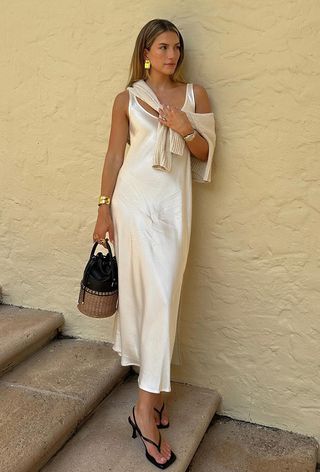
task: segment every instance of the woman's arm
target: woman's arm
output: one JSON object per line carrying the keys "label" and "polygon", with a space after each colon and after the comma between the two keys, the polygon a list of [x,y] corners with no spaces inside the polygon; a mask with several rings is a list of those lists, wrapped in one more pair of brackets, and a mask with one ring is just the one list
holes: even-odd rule
{"label": "woman's arm", "polygon": [[[159,121],[163,124],[173,129],[182,136],[185,136],[193,132],[193,128],[186,113],[176,107],[164,105],[163,112],[159,114]],[[207,140],[197,131],[195,137],[192,141],[186,141],[186,144],[192,155],[200,160],[207,161],[208,157],[209,147]],[[212,112],[209,98],[206,91],[202,86],[194,84],[195,106],[195,113],[210,113]],[[163,118],[163,114],[166,119],[165,121]]]}
{"label": "woman's arm", "polygon": [[[209,148],[207,140],[203,137],[196,130],[196,137],[191,141],[186,141],[186,145],[187,145],[191,153],[198,159],[206,161],[208,158],[208,154]],[[195,113],[208,113],[212,112],[210,101],[207,92],[203,86],[194,84],[195,106],[196,104]],[[193,132],[191,124],[185,128],[184,136]]]}
{"label": "woman's arm", "polygon": [[[127,90],[117,95],[114,101],[112,113],[112,120],[108,147],[103,167],[101,183],[101,195],[104,195],[112,197],[119,171],[123,163],[128,134],[128,118],[127,114],[129,95]],[[106,204],[98,206],[98,214],[105,215],[110,212],[110,206]]]}
{"label": "woman's arm", "polygon": [[[127,90],[117,95],[114,101],[112,113],[112,120],[108,147],[104,163],[101,182],[101,195],[105,195],[111,198],[113,193],[119,171],[123,163],[124,156],[128,135],[128,109],[129,95]],[[101,240],[105,238],[108,231],[110,241],[114,244],[114,228],[109,204],[101,204],[98,208],[98,214],[96,223],[93,234],[93,241]]]}

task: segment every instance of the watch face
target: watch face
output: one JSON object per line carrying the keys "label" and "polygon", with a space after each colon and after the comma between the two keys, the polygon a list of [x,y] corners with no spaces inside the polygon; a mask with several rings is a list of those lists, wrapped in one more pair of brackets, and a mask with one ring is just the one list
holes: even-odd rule
{"label": "watch face", "polygon": [[184,138],[186,142],[187,141],[192,141],[195,137],[195,133],[196,135],[195,130],[194,132],[188,135]]}

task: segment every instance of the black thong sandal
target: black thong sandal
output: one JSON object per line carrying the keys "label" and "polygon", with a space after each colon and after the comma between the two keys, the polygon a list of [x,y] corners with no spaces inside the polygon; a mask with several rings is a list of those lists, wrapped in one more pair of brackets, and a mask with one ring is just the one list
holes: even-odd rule
{"label": "black thong sandal", "polygon": [[158,463],[155,459],[148,451],[143,439],[151,443],[156,446],[159,452],[161,452],[161,435],[159,431],[159,443],[157,444],[153,441],[150,439],[143,436],[137,424],[134,411],[134,406],[133,408],[133,417],[134,421],[133,422],[129,415],[128,420],[133,429],[132,435],[132,439],[137,437],[137,432],[138,432],[145,447],[145,451],[147,459],[154,465],[159,468],[164,469],[165,469],[169,466],[176,460],[176,456],[172,450],[171,451],[171,455],[169,459],[164,463]]}
{"label": "black thong sandal", "polygon": [[154,407],[154,411],[155,410],[159,413],[160,417],[160,423],[157,425],[158,429],[164,429],[169,427],[170,423],[168,421],[168,424],[164,424],[161,422],[162,418],[162,414],[164,407],[164,401],[163,404],[160,410],[158,410],[158,409]]}

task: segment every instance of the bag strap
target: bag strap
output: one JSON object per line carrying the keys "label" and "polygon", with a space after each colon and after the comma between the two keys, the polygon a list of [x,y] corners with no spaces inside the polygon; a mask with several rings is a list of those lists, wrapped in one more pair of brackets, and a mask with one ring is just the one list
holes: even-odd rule
{"label": "bag strap", "polygon": [[[91,251],[90,258],[92,258],[95,252],[97,245],[100,244],[98,241],[95,241],[94,245],[93,243],[93,247]],[[108,242],[108,238],[105,238],[107,247],[108,250],[111,255],[111,259],[113,257],[111,248]]]}

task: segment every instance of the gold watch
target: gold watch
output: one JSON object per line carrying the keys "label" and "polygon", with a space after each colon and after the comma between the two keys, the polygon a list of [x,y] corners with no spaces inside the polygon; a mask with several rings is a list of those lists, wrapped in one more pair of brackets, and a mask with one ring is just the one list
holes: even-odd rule
{"label": "gold watch", "polygon": [[193,132],[185,136],[183,136],[183,139],[187,142],[191,141],[195,138],[196,134],[196,130],[194,129],[193,128]]}

